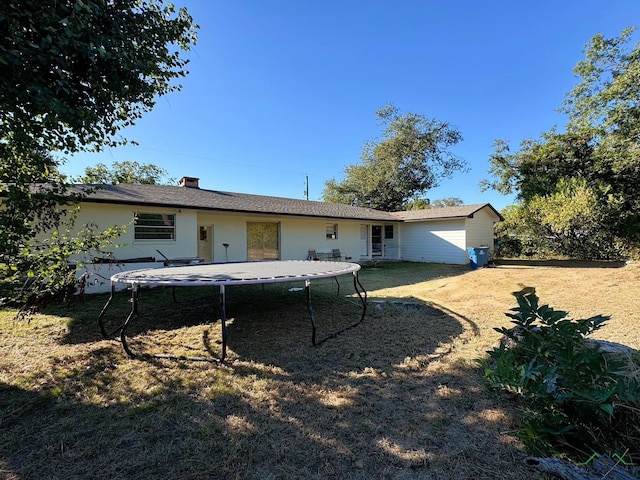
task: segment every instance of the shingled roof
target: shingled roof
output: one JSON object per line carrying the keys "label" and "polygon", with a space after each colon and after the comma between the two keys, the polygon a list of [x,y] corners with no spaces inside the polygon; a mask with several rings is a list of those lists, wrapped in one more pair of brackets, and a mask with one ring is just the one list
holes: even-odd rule
{"label": "shingled roof", "polygon": [[[201,210],[261,214],[270,214],[328,218],[363,220],[387,222],[401,220],[392,213],[372,209],[341,204],[277,197],[237,193],[196,188],[162,185],[130,184],[103,185],[82,201],[93,203],[182,208],[188,208]],[[77,186],[77,188],[88,188],[92,186]]]}
{"label": "shingled roof", "polygon": [[488,203],[483,204],[465,205],[460,206],[440,207],[427,209],[393,212],[393,215],[398,219],[406,222],[427,221],[461,218],[472,218],[475,213],[486,207],[490,208],[502,222],[504,219],[499,212]]}

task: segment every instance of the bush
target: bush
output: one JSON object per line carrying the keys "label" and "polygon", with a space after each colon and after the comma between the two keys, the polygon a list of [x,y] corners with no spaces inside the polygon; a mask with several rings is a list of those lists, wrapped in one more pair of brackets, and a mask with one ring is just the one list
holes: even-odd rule
{"label": "bush", "polygon": [[528,288],[514,294],[519,305],[507,314],[515,325],[511,328],[496,328],[504,337],[500,344],[488,352],[489,359],[478,360],[484,368],[484,377],[489,387],[509,392],[522,400],[523,424],[519,436],[532,453],[539,455],[565,453],[583,460],[585,454],[629,451],[640,452],[640,409],[639,400],[640,390],[637,379],[628,374],[627,364],[615,356],[605,352],[596,344],[584,342],[587,336],[602,327],[609,318],[601,315],[579,320],[567,319],[568,312],[555,310],[547,305],[540,305],[534,289]]}

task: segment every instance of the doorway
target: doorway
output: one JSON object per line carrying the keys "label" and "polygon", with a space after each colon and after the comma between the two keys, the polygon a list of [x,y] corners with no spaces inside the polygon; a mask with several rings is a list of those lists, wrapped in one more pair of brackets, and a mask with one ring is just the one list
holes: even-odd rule
{"label": "doorway", "polygon": [[213,254],[213,225],[207,226],[198,226],[198,244],[197,251],[198,257],[202,258],[207,263],[213,262],[214,259]]}
{"label": "doorway", "polygon": [[369,225],[360,225],[360,257],[367,257],[369,254]]}
{"label": "doorway", "polygon": [[383,229],[381,225],[372,225],[371,229],[372,253],[372,257],[382,257],[384,252],[383,251]]}

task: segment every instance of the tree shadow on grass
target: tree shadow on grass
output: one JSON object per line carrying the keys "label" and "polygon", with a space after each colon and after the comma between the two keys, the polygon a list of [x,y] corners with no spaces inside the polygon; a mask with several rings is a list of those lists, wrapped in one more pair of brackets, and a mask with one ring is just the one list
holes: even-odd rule
{"label": "tree shadow on grass", "polygon": [[396,364],[409,356],[429,355],[440,344],[449,342],[464,331],[460,322],[449,315],[416,299],[401,299],[369,300],[365,317],[361,323],[345,331],[340,331],[360,320],[362,310],[360,303],[354,298],[337,297],[327,293],[315,292],[313,309],[317,328],[317,339],[327,339],[315,348],[311,343],[311,323],[304,301],[292,302],[271,297],[268,307],[258,312],[242,305],[237,305],[237,314],[228,327],[228,345],[232,359],[279,366],[288,370],[292,368],[298,370],[302,359],[314,363],[313,370],[321,375],[328,370],[357,368],[364,363],[375,368]]}
{"label": "tree shadow on grass", "polygon": [[[474,363],[455,354],[454,342],[474,332],[453,314],[416,301],[404,299],[371,306],[364,323],[314,349],[310,343],[306,309],[297,292],[285,291],[278,298],[272,290],[263,293],[272,300],[259,309],[242,301],[244,295],[232,296],[230,305],[239,313],[230,322],[231,363],[218,367],[196,363],[128,360],[115,342],[67,345],[67,350],[49,358],[45,345],[40,352],[33,346],[29,354],[44,357],[38,366],[16,372],[20,352],[0,363],[4,383],[0,383],[0,465],[6,478],[62,478],[305,479],[537,478],[522,463],[523,453],[505,432],[513,429],[510,416],[482,386],[481,373]],[[319,326],[330,329],[359,312],[358,304],[348,297],[340,298],[329,287],[315,294]]]}
{"label": "tree shadow on grass", "polygon": [[[130,331],[133,336],[150,331],[179,329],[186,326],[219,324],[220,310],[217,287],[192,287],[188,288],[140,288],[138,309],[139,319],[131,323]],[[438,264],[420,264],[400,262],[383,265],[377,268],[363,268],[360,273],[360,280],[367,291],[422,282],[430,279],[466,273],[467,269],[462,266]],[[69,330],[63,341],[70,344],[98,341],[102,339],[97,323],[101,311],[107,302],[109,294],[87,296],[83,301],[75,302],[71,307],[64,305],[52,306],[47,313],[69,318]],[[234,286],[227,289],[229,317],[239,317],[245,312],[235,306],[240,305],[277,313],[280,304],[272,305],[272,297],[265,297],[254,292],[266,291],[273,292],[276,298],[285,295],[293,288],[299,291],[304,285],[303,281],[265,286]],[[107,331],[111,332],[124,322],[131,311],[131,295],[129,291],[117,292],[104,316],[104,323]],[[312,291],[315,296],[315,290],[334,292],[353,292],[353,281],[351,275],[339,278],[339,284],[333,279],[313,280]],[[296,301],[306,308],[303,298]],[[302,318],[308,318],[307,314],[302,314]],[[304,296],[304,291],[297,296]]]}
{"label": "tree shadow on grass", "polygon": [[[212,287],[180,288],[174,294],[171,288],[140,288],[138,300],[138,319],[131,322],[130,330],[133,335],[143,332],[162,330],[172,330],[197,325],[203,325],[218,322],[220,311],[216,293]],[[68,332],[62,342],[69,344],[76,344],[99,341],[103,339],[98,323],[98,319],[109,298],[108,294],[86,296],[85,302],[75,304],[71,307],[64,305],[52,305],[45,313],[68,318]],[[102,320],[106,331],[110,333],[109,338],[115,338],[118,334],[113,332],[124,323],[132,310],[131,291],[122,291],[116,293],[105,312]]]}

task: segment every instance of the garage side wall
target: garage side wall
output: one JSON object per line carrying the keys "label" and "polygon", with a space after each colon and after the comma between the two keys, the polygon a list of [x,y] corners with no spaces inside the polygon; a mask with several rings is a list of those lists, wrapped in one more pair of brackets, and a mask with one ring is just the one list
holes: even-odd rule
{"label": "garage side wall", "polygon": [[454,264],[465,264],[469,262],[466,252],[466,244],[465,221],[461,219],[453,219],[425,222],[409,222],[401,225],[402,253],[402,259],[406,261],[443,263]]}
{"label": "garage side wall", "polygon": [[466,220],[466,243],[468,247],[490,247],[490,254],[493,254],[494,228],[494,224],[498,219],[492,212],[485,208],[475,213],[473,217]]}

